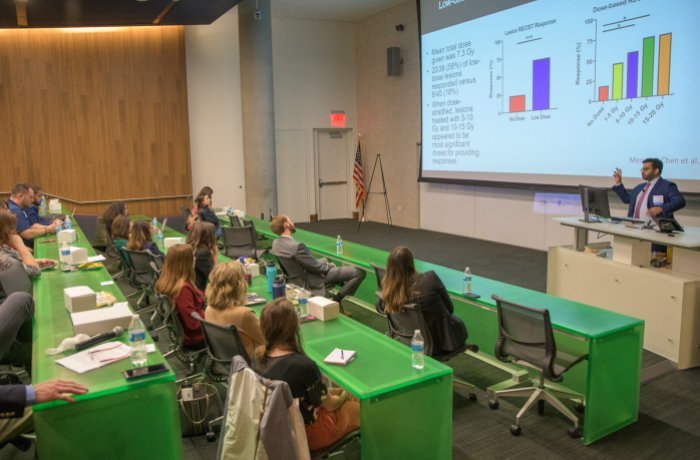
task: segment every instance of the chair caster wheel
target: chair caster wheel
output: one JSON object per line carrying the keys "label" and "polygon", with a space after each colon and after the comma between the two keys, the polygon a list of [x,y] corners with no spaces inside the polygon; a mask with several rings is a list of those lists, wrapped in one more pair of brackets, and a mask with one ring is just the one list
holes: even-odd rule
{"label": "chair caster wheel", "polygon": [[581,437],[582,435],[580,427],[575,427],[577,428],[572,427],[567,430],[567,431],[570,437],[574,438],[572,439],[577,439]]}
{"label": "chair caster wheel", "polygon": [[537,406],[537,411],[540,416],[544,415],[545,407],[545,401],[543,400],[539,400]]}
{"label": "chair caster wheel", "polygon": [[510,427],[510,431],[513,436],[520,436],[522,432],[522,430],[520,426],[516,425],[511,425]]}
{"label": "chair caster wheel", "polygon": [[583,414],[585,411],[585,405],[581,403],[577,403],[575,406],[575,409],[577,413]]}
{"label": "chair caster wheel", "polygon": [[206,439],[208,442],[212,442],[216,441],[217,437],[217,434],[214,432],[207,432],[206,435]]}
{"label": "chair caster wheel", "polygon": [[488,405],[490,409],[495,410],[499,408],[499,403],[497,400],[493,400],[488,402]]}
{"label": "chair caster wheel", "polygon": [[477,395],[474,393],[469,393],[469,400],[472,401],[476,401],[477,399]]}

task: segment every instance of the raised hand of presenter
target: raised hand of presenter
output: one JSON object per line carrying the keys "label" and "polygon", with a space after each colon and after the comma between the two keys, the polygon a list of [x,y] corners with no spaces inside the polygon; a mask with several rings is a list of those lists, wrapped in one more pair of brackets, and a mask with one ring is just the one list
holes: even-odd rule
{"label": "raised hand of presenter", "polygon": [[615,185],[620,185],[622,182],[622,173],[620,168],[618,166],[613,173],[613,177],[615,182]]}

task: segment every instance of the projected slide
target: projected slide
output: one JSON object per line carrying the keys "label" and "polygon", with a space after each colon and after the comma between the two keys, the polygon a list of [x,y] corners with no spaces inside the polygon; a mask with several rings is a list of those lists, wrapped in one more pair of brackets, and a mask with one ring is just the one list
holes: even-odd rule
{"label": "projected slide", "polygon": [[700,74],[697,48],[700,43],[700,1],[687,0],[565,1],[561,0],[464,2],[446,0],[421,2],[422,32],[422,178],[540,183],[575,185],[583,182],[608,184],[614,167],[621,167],[624,175],[638,181],[642,158],[659,156],[665,163],[664,176],[690,185],[691,191],[700,191],[700,150],[694,135],[697,79]]}

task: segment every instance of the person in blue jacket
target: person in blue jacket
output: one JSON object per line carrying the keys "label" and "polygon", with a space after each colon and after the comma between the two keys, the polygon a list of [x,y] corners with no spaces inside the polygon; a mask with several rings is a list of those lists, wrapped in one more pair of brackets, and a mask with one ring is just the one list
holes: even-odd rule
{"label": "person in blue jacket", "polygon": [[657,216],[662,217],[673,217],[673,213],[685,207],[686,202],[683,196],[679,191],[676,184],[662,178],[663,162],[656,158],[646,158],[642,163],[641,174],[644,182],[633,188],[631,193],[627,191],[622,183],[622,173],[620,168],[616,168],[613,174],[615,183],[613,189],[624,203],[629,204],[628,217],[646,220]]}

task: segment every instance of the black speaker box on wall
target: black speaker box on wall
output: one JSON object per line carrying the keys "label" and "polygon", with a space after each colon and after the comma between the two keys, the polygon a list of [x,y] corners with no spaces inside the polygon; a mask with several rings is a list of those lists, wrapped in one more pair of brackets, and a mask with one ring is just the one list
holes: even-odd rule
{"label": "black speaker box on wall", "polygon": [[387,76],[401,76],[401,53],[399,47],[388,47],[387,50]]}

